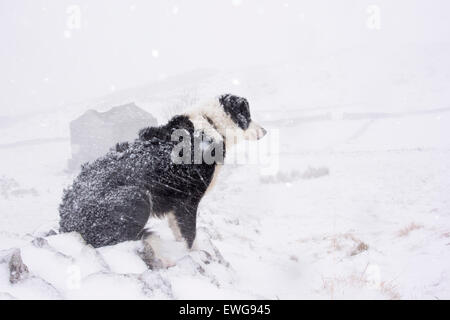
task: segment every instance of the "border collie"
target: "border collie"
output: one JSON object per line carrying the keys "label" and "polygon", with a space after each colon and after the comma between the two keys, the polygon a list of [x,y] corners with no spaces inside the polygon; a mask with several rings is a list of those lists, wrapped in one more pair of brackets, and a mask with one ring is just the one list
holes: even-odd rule
{"label": "border collie", "polygon": [[[177,240],[185,240],[188,248],[192,247],[196,234],[196,219],[198,206],[202,198],[213,183],[222,161],[199,161],[195,154],[208,152],[215,157],[225,155],[227,147],[236,143],[236,137],[251,140],[258,140],[266,134],[266,130],[251,120],[248,101],[244,98],[229,94],[225,94],[185,114],[173,117],[166,125],[141,129],[139,136],[133,143],[121,143],[104,156],[91,163],[83,165],[80,173],[71,186],[65,190],[60,208],[60,232],[78,232],[88,244],[98,247],[116,244],[120,242],[142,238],[145,226],[150,215],[158,217],[168,216],[169,224]],[[188,148],[177,149],[181,143],[179,132],[188,134]],[[173,161],[180,158],[185,161]],[[195,143],[199,138],[201,143]]]}

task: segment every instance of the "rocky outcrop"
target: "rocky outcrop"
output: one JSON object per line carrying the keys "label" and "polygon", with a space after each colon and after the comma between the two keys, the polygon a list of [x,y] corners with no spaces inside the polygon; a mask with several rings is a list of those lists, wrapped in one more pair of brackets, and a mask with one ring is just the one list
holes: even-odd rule
{"label": "rocky outcrop", "polygon": [[6,264],[9,272],[9,281],[12,285],[20,281],[29,277],[29,271],[27,266],[23,263],[20,251],[20,249],[16,248],[4,251],[0,251],[0,264]]}
{"label": "rocky outcrop", "polygon": [[69,161],[68,169],[74,171],[79,169],[81,164],[92,161],[107,153],[112,147],[121,142],[132,141],[138,137],[138,133],[140,129],[150,126],[157,126],[157,121],[151,114],[140,108],[133,103],[114,107],[105,112],[99,112],[95,110],[89,110],[79,117],[70,123],[70,134],[72,157]]}

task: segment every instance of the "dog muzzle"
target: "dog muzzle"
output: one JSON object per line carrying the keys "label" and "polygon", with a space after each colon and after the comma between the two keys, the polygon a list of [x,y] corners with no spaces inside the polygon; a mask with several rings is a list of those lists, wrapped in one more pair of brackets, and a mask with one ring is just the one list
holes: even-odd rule
{"label": "dog muzzle", "polygon": [[267,133],[266,129],[265,129],[254,121],[251,121],[250,125],[249,126],[245,131],[245,139],[248,140],[259,140],[264,137]]}

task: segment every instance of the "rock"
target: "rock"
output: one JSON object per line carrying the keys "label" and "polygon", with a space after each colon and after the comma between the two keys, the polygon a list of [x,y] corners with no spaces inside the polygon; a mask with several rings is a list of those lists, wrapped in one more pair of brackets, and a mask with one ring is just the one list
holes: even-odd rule
{"label": "rock", "polygon": [[30,234],[29,235],[34,238],[38,237],[45,238],[51,236],[56,235],[59,233],[57,231],[59,227],[59,221],[55,219],[55,220],[44,223],[40,225]]}
{"label": "rock", "polygon": [[187,255],[182,258],[178,260],[176,266],[181,269],[186,273],[192,275],[190,276],[194,276],[198,274],[202,275],[206,275],[206,272],[202,265],[196,261],[195,261],[191,255]]}
{"label": "rock", "polygon": [[0,300],[17,300],[17,298],[6,292],[0,292]]}
{"label": "rock", "polygon": [[23,262],[21,256],[20,249],[14,248],[16,249],[12,249],[4,251],[0,251],[0,264],[6,263],[8,265],[9,273],[9,280],[12,285],[22,280],[27,278],[29,275],[29,271],[27,266]]}
{"label": "rock", "polygon": [[3,198],[8,199],[11,192],[13,190],[17,189],[19,186],[18,182],[15,179],[6,177],[5,176],[1,176],[0,179],[0,196],[5,197]]}
{"label": "rock", "polygon": [[13,197],[19,198],[29,196],[35,196],[35,197],[39,195],[35,188],[22,188],[16,180],[12,178],[4,177],[6,176],[1,176],[0,179],[0,196],[4,197],[6,199]]}
{"label": "rock", "polygon": [[[204,263],[208,264],[211,262],[216,262],[223,265],[229,269],[230,265],[228,261],[226,261],[218,249],[211,240],[212,238],[209,232],[207,233],[199,232],[197,235],[196,242],[195,244],[197,248],[203,254],[199,256]],[[203,231],[205,228],[198,228]]]}
{"label": "rock", "polygon": [[45,235],[45,237],[56,235],[59,234],[54,230],[52,229],[48,231]]}
{"label": "rock", "polygon": [[32,244],[36,247],[39,248],[48,247],[49,245],[47,240],[41,237],[36,237],[36,238],[32,240]]}
{"label": "rock", "polygon": [[134,141],[138,136],[138,132],[143,128],[157,125],[156,119],[150,114],[138,107],[133,103],[115,107],[105,112],[99,112],[95,110],[90,110],[71,122],[70,127],[72,157],[69,161],[69,170],[78,170],[83,163],[89,162],[94,160],[105,154],[118,143],[129,141]]}
{"label": "rock", "polygon": [[168,298],[173,299],[173,295],[171,283],[167,279],[163,278],[160,274],[153,271],[149,270],[140,275],[139,278],[144,284],[144,292],[148,295],[154,296],[157,295],[162,295]]}

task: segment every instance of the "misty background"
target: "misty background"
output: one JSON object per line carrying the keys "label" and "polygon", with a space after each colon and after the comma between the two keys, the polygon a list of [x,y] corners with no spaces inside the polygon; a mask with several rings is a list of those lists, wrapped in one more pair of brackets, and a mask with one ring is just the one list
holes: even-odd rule
{"label": "misty background", "polygon": [[[333,65],[345,69],[357,85],[365,73],[351,75],[357,63],[389,68],[411,53],[424,52],[408,66],[410,71],[425,64],[428,56],[427,48],[433,52],[446,48],[450,37],[449,2],[444,0],[424,1],[369,1],[353,0],[331,1],[276,1],[246,0],[210,1],[205,0],[185,1],[102,1],[0,0],[0,91],[0,116],[23,114],[60,107],[68,104],[167,79],[171,76],[200,69],[231,70],[247,67],[305,63],[312,57],[335,58]],[[379,7],[380,28],[371,28],[367,25],[372,5]],[[373,82],[382,84],[383,74]],[[367,98],[377,98],[378,94],[368,94]],[[351,55],[346,55],[346,50],[353,50]]]}
{"label": "misty background", "polygon": [[[85,299],[89,298],[244,299],[450,299],[450,78],[450,2],[446,0],[347,0],[273,1],[255,0],[117,1],[95,0],[0,0],[0,299]],[[149,219],[150,230],[163,241],[155,255],[167,264],[163,268],[150,270],[138,254],[140,240],[98,249],[87,246],[77,234],[55,234],[59,228],[59,208],[64,190],[71,186],[82,164],[103,155],[118,142],[133,141],[142,127],[164,124],[171,117],[202,101],[224,93],[231,93],[248,98],[252,118],[267,130],[267,135],[247,149],[269,151],[253,163],[223,165],[216,185],[200,203],[197,224],[198,250],[186,251],[182,242],[175,241],[165,219]],[[81,267],[80,289],[67,284],[68,274],[77,266]],[[232,159],[241,149],[227,147],[227,159]]]}

